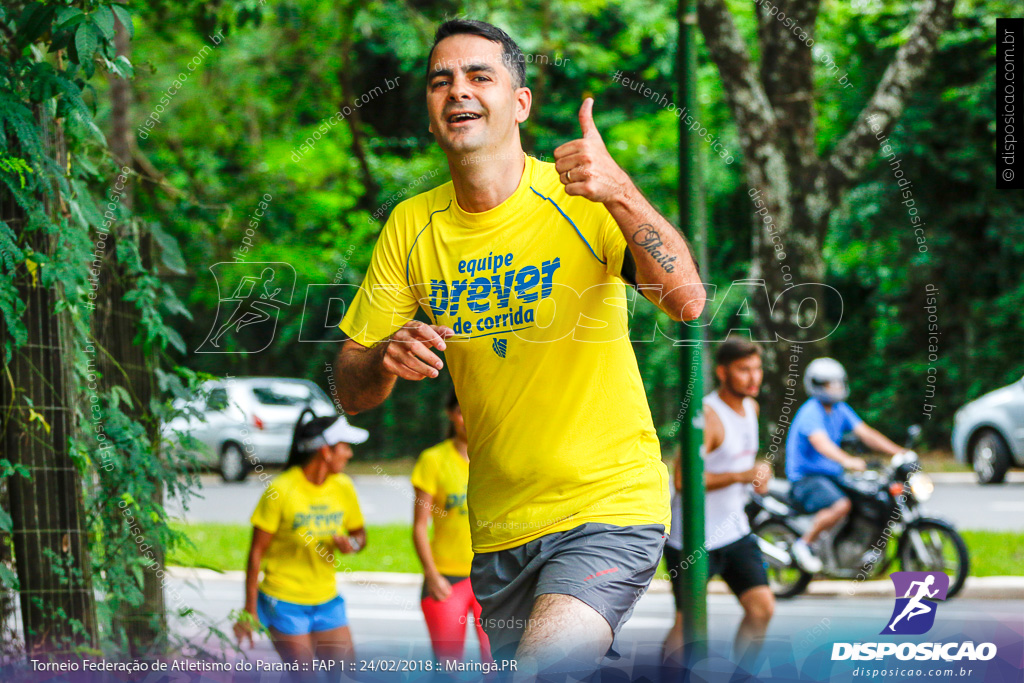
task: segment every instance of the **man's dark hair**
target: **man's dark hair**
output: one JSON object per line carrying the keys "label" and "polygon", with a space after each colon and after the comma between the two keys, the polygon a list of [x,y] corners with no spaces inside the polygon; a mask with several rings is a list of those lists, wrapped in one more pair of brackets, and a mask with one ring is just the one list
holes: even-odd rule
{"label": "man's dark hair", "polygon": [[762,350],[759,344],[746,340],[735,337],[730,337],[721,344],[716,353],[716,365],[724,367],[735,361],[754,355],[762,356]]}
{"label": "man's dark hair", "polygon": [[435,33],[434,42],[428,55],[427,66],[427,75],[431,72],[433,51],[439,42],[448,37],[462,34],[475,35],[500,44],[502,48],[502,60],[511,75],[511,82],[514,90],[525,86],[525,59],[517,43],[503,30],[486,22],[466,19],[451,19],[440,25]]}

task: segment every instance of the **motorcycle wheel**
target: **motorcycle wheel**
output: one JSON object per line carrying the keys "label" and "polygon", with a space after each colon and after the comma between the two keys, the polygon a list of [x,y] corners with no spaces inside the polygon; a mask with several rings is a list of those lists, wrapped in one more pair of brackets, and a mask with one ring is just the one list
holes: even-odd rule
{"label": "motorcycle wheel", "polygon": [[[900,563],[902,571],[931,571],[942,572],[950,576],[950,582],[947,598],[953,597],[962,589],[969,571],[969,556],[965,542],[956,530],[946,523],[938,520],[923,519],[906,530],[900,544]],[[920,540],[920,544],[915,543],[913,534]],[[918,548],[923,545],[923,551]]]}
{"label": "motorcycle wheel", "polygon": [[[804,592],[812,579],[812,575],[794,565],[783,565],[765,555],[765,566],[770,588],[775,596],[780,599],[792,598]],[[774,545],[783,547],[790,554],[793,543],[800,537],[795,531],[783,523],[773,520],[768,520],[754,528],[754,533],[760,538]]]}

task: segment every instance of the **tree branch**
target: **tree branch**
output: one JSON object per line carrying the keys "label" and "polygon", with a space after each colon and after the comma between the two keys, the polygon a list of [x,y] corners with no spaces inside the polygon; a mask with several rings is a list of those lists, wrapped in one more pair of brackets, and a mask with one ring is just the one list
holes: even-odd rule
{"label": "tree branch", "polygon": [[910,28],[908,39],[898,50],[870,99],[847,134],[837,145],[825,163],[822,176],[827,200],[834,205],[845,191],[852,186],[857,177],[879,149],[875,131],[880,129],[885,135],[889,134],[905,108],[908,97],[923,80],[939,39],[953,12],[955,0],[925,0],[919,13]]}

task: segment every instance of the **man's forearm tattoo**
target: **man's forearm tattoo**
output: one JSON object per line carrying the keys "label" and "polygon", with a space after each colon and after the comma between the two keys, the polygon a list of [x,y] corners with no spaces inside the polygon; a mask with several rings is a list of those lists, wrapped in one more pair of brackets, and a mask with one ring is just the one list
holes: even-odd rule
{"label": "man's forearm tattoo", "polygon": [[660,251],[663,244],[661,236],[655,228],[650,224],[643,224],[633,233],[632,238],[633,242],[639,246],[645,251],[668,273],[674,272],[675,267],[673,264],[677,259],[677,257]]}

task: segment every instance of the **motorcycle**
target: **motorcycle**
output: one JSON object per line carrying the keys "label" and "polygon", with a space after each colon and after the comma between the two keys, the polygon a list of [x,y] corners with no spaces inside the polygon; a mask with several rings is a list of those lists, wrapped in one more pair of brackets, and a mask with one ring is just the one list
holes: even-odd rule
{"label": "motorcycle", "polygon": [[[947,597],[953,597],[963,588],[969,569],[969,557],[965,542],[950,522],[936,517],[924,516],[920,506],[931,497],[935,485],[922,470],[915,453],[908,451],[893,456],[887,466],[872,462],[865,472],[845,474],[840,487],[851,500],[852,510],[842,522],[821,534],[810,547],[823,564],[821,575],[833,579],[862,580],[879,577],[897,561],[902,571],[942,571],[951,577]],[[797,565],[790,548],[811,526],[813,515],[805,513],[790,497],[790,483],[785,480],[769,480],[767,494],[753,493],[745,510],[765,558],[770,587],[778,598],[790,598],[803,593],[813,577]],[[907,449],[920,436],[920,426],[908,428]]]}

